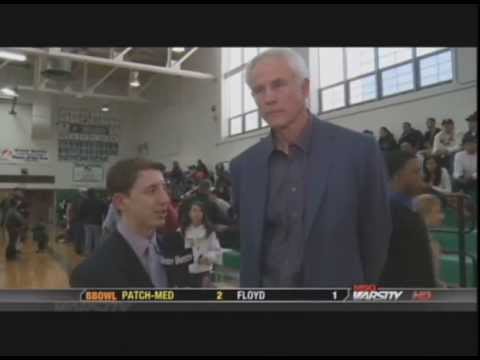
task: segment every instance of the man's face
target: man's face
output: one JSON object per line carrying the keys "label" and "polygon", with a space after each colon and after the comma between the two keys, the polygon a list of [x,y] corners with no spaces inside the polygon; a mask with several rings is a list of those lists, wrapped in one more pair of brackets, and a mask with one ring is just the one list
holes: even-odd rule
{"label": "man's face", "polygon": [[398,175],[399,177],[399,181],[403,188],[405,193],[408,195],[413,196],[417,195],[421,191],[422,185],[422,181],[421,174],[420,163],[418,159],[410,159],[405,165]]}
{"label": "man's face", "polygon": [[447,133],[452,134],[454,130],[454,124],[450,123],[448,123],[444,125],[445,130]]}
{"label": "man's face", "polygon": [[435,121],[431,119],[430,119],[428,120],[427,121],[427,128],[432,129],[435,127]]}
{"label": "man's face", "polygon": [[124,217],[143,228],[147,228],[153,230],[164,225],[167,212],[167,208],[170,200],[166,190],[166,185],[162,174],[159,170],[148,169],[140,172],[129,194],[115,194],[117,208],[119,208]]}
{"label": "man's face", "polygon": [[410,129],[412,127],[407,123],[403,123],[403,131],[406,131]]}
{"label": "man's face", "polygon": [[301,113],[306,110],[306,102],[309,92],[309,80],[299,80],[286,59],[280,58],[272,58],[264,59],[256,64],[251,74],[251,90],[262,117],[269,124],[271,128],[280,130],[288,127],[296,121]]}
{"label": "man's face", "polygon": [[189,212],[189,216],[192,224],[197,226],[203,223],[203,217],[204,215],[202,209],[197,205],[192,205],[192,206]]}
{"label": "man's face", "polygon": [[412,155],[414,155],[416,154],[416,150],[415,149],[411,144],[407,142],[403,142],[400,147],[401,147],[401,150],[408,153]]}
{"label": "man's face", "polygon": [[467,142],[464,144],[464,148],[467,153],[472,154],[476,153],[477,151],[477,143],[475,142]]}

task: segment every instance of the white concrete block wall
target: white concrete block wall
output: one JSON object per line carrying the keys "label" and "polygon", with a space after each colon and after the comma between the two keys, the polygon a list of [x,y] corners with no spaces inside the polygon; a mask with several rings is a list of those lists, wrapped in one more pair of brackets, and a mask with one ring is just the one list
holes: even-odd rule
{"label": "white concrete block wall", "polygon": [[[32,126],[34,113],[32,104],[25,103],[21,101],[16,107],[17,116],[9,115],[11,106],[9,102],[0,101],[0,149],[11,147],[48,150],[49,162],[29,162],[10,164],[0,161],[0,174],[7,175],[20,175],[22,168],[27,168],[30,175],[55,175],[55,184],[43,184],[27,185],[27,188],[53,188],[60,189],[90,187],[104,188],[104,181],[97,183],[79,183],[73,181],[73,162],[58,162],[58,138],[55,125],[52,126],[52,131],[48,137],[32,138]],[[111,104],[112,112],[121,120],[121,136],[119,146],[120,153],[118,157],[111,157],[110,161],[104,165],[104,176],[112,163],[121,158],[135,156],[133,144],[130,140],[131,135],[134,131],[135,120],[138,116],[138,108],[129,104],[117,103]],[[51,113],[53,125],[55,121],[58,107],[67,107],[96,110],[101,106],[101,102],[67,97],[56,97],[52,103]],[[11,188],[19,184],[0,183],[0,188]]]}

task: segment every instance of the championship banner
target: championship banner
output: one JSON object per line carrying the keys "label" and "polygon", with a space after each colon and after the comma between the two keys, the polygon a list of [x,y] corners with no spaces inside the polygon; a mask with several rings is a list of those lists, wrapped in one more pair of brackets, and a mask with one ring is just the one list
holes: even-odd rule
{"label": "championship banner", "polygon": [[58,136],[58,161],[95,162],[107,162],[111,156],[119,156],[120,123],[118,119],[110,115],[99,112],[94,112],[84,109],[59,108],[56,124]]}

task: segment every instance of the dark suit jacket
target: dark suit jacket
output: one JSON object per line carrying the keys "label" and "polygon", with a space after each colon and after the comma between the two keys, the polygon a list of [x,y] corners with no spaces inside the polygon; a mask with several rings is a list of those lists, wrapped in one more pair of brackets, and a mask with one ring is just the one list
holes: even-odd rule
{"label": "dark suit jacket", "polygon": [[[114,231],[105,241],[99,249],[86,260],[75,268],[70,277],[70,283],[72,287],[91,288],[97,287],[126,288],[130,287],[149,288],[154,287],[149,276],[128,243],[118,231]],[[173,232],[157,237],[158,246],[161,250],[162,255],[160,260],[165,269],[168,281],[168,287],[188,287],[191,281],[189,277],[188,266],[192,261],[193,257],[190,249],[185,249],[183,238],[179,232]]]}
{"label": "dark suit jacket", "polygon": [[118,288],[131,287],[154,287],[149,276],[143,267],[140,261],[130,246],[119,232],[115,231],[107,238],[100,248],[82,263],[75,268],[72,273],[70,279],[70,285],[73,287],[83,287],[87,288],[104,287]]}
{"label": "dark suit jacket", "polygon": [[391,206],[393,224],[393,228],[389,251],[386,264],[381,278],[380,285],[387,287],[436,287],[435,281],[431,248],[430,242],[427,229],[423,221],[419,215],[405,206],[393,200],[392,199]]}
{"label": "dark suit jacket", "polygon": [[[386,258],[391,229],[391,220],[388,200],[386,174],[383,157],[374,138],[314,118],[312,129],[312,146],[307,161],[307,173],[305,177],[306,194],[304,223],[305,229],[302,281],[304,287],[324,287],[347,286],[368,282],[373,284],[378,280]],[[267,137],[232,160],[231,167],[234,206],[239,218],[241,253],[240,283],[242,287],[261,287],[262,271],[262,249],[268,187],[268,162],[272,147]]]}

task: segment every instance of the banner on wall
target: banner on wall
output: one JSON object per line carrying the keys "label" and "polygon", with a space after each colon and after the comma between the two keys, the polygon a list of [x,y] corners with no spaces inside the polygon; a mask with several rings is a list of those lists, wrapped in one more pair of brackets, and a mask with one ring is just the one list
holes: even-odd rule
{"label": "banner on wall", "polygon": [[73,167],[73,182],[102,182],[104,173],[103,166],[96,164],[89,164],[75,163]]}
{"label": "banner on wall", "polygon": [[93,162],[107,162],[111,156],[118,156],[119,150],[120,122],[116,117],[98,112],[92,112],[86,109],[81,109],[59,108],[56,124],[58,135],[58,160],[76,162],[80,161]]}
{"label": "banner on wall", "polygon": [[0,148],[0,162],[5,163],[11,163],[38,162],[48,162],[49,160],[48,151],[40,149],[32,149],[10,148]]}

